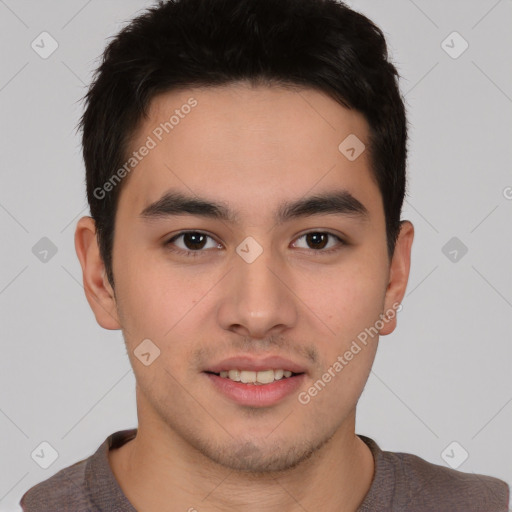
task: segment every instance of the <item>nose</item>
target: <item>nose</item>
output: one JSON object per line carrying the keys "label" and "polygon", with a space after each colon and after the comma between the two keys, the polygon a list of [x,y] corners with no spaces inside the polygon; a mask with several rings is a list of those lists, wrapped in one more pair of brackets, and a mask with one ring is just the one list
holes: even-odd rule
{"label": "nose", "polygon": [[298,318],[298,308],[297,300],[289,283],[290,277],[286,271],[285,264],[277,255],[272,255],[270,250],[265,250],[254,261],[248,262],[238,255],[234,256],[233,268],[227,277],[220,305],[217,310],[218,320],[222,328],[235,332],[245,337],[260,338],[278,334],[294,326]]}

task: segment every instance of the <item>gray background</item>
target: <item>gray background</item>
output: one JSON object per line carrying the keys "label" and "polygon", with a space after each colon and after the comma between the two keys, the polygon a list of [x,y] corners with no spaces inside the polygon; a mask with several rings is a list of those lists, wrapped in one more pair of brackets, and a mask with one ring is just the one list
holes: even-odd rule
{"label": "gray background", "polygon": [[[470,455],[458,470],[493,475],[512,483],[512,379],[510,332],[512,327],[512,175],[511,171],[512,111],[512,0],[423,0],[358,0],[349,3],[375,21],[385,31],[406,99],[410,126],[409,193],[402,216],[413,221],[416,231],[409,284],[394,334],[382,338],[373,371],[360,401],[357,432],[374,438],[386,450],[414,453],[433,463],[447,465],[441,454],[455,440],[458,444],[447,452],[456,463],[465,449]],[[85,297],[72,237],[78,217],[88,214],[79,139],[74,129],[82,110],[80,100],[108,37],[116,33],[126,20],[152,2],[136,1],[42,1],[0,0],[0,29],[2,64],[0,71],[1,160],[0,218],[2,233],[0,279],[1,342],[0,373],[0,511],[14,511],[23,492],[67,466],[92,454],[103,440],[114,431],[136,426],[134,380],[120,331],[105,331],[96,324]],[[43,470],[30,456],[44,440],[60,454],[51,466]],[[44,60],[30,45],[45,30],[59,43],[56,51]],[[58,250],[42,257],[46,236]],[[470,46],[456,58],[465,43],[453,33],[457,31]]]}

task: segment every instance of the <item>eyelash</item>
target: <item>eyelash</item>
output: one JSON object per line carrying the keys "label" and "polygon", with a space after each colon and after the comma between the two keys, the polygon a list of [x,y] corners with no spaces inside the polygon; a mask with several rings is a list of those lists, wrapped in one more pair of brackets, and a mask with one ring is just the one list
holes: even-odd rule
{"label": "eyelash", "polygon": [[[188,257],[192,257],[194,258],[202,256],[207,250],[200,249],[194,251],[190,250],[186,251],[181,249],[172,248],[172,243],[184,235],[192,233],[204,235],[213,240],[213,237],[201,231],[190,230],[188,231],[183,231],[175,235],[163,244],[165,247],[172,252]],[[336,247],[326,250],[318,249],[320,250],[311,249],[309,250],[318,255],[328,255],[338,251],[344,246],[349,245],[342,239],[333,233],[325,231],[310,231],[299,236],[296,240],[303,238],[310,234],[322,234],[330,236],[336,239],[341,244]]]}

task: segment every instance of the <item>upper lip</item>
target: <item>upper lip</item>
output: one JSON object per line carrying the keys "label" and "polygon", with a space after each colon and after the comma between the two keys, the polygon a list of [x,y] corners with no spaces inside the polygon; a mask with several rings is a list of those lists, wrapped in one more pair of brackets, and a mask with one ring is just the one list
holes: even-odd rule
{"label": "upper lip", "polygon": [[205,371],[216,373],[220,373],[221,371],[238,370],[261,371],[271,369],[279,369],[288,370],[294,373],[305,373],[306,371],[305,367],[288,359],[278,356],[255,357],[253,356],[246,355],[244,356],[234,356],[223,360],[206,368]]}

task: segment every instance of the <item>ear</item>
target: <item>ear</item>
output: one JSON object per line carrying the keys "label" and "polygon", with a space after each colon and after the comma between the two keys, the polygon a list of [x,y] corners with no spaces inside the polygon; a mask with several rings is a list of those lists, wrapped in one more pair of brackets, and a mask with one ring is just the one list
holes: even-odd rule
{"label": "ear", "polygon": [[396,244],[390,267],[390,275],[385,297],[385,309],[383,315],[387,311],[393,312],[388,317],[380,331],[380,335],[387,335],[394,331],[396,327],[397,305],[402,302],[406,289],[408,281],[410,268],[411,250],[414,234],[414,225],[409,221],[405,220],[401,222],[401,229]]}
{"label": "ear", "polygon": [[75,249],[82,268],[83,276],[83,284],[87,300],[92,310],[99,325],[106,329],[116,330],[121,328],[117,308],[114,292],[107,278],[103,261],[100,255],[95,224],[94,220],[87,216],[82,218],[78,221],[75,233]]}

